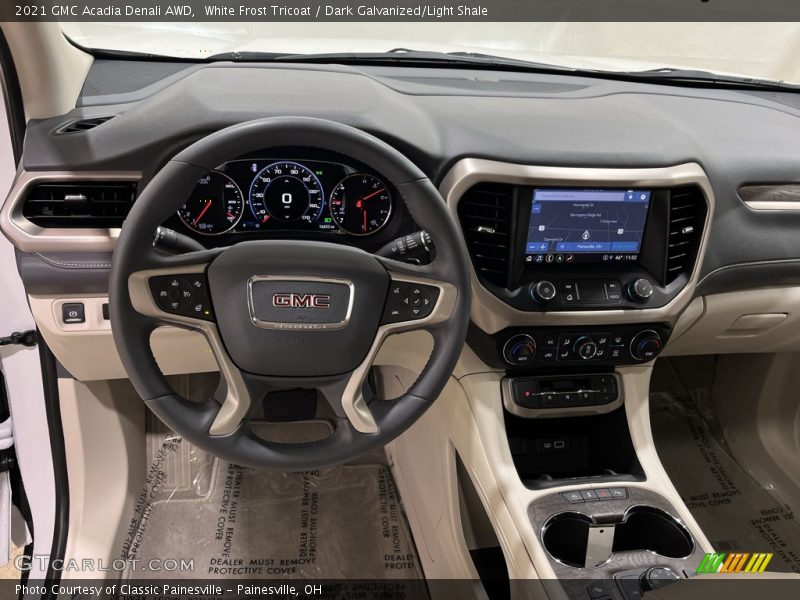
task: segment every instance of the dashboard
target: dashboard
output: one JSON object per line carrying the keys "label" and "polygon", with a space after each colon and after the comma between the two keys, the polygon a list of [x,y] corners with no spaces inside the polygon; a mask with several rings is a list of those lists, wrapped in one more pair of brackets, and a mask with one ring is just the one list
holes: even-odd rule
{"label": "dashboard", "polygon": [[[414,162],[440,191],[465,239],[473,265],[471,344],[488,365],[519,371],[591,364],[593,368],[645,362],[667,342],[679,317],[697,297],[774,286],[800,284],[797,235],[800,225],[796,140],[800,132],[800,95],[670,86],[552,74],[474,70],[322,65],[213,64],[150,65],[149,83],[131,91],[107,79],[103,65],[92,66],[78,106],[66,114],[28,124],[22,164],[3,226],[15,234],[20,268],[28,293],[44,295],[105,294],[117,221],[81,213],[73,188],[79,187],[84,196],[116,193],[108,185],[132,184],[142,188],[179,151],[210,132],[251,119],[291,115],[323,118],[351,125],[379,137]],[[370,252],[426,228],[407,212],[399,190],[387,185],[387,174],[323,148],[273,147],[265,139],[261,152],[246,156],[236,154],[202,178],[178,211],[164,225],[211,248],[253,239],[309,239],[351,244]],[[105,118],[95,129],[73,134],[58,133],[66,121]],[[67,218],[49,205],[56,190],[80,211]],[[115,69],[135,80],[137,64],[111,60]],[[325,89],[325,95],[309,94],[308,89]]]}
{"label": "dashboard", "polygon": [[243,234],[276,231],[310,231],[361,236],[373,235],[386,227],[393,213],[396,192],[382,176],[364,167],[325,160],[254,156],[227,162],[203,177],[178,211],[178,217],[184,230],[189,233],[210,236],[237,233]]}

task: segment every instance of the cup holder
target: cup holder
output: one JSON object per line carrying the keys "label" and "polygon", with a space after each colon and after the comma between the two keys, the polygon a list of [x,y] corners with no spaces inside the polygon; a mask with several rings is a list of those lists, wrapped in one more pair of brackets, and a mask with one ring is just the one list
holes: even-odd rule
{"label": "cup holder", "polygon": [[558,561],[571,567],[582,568],[586,566],[587,551],[590,529],[613,529],[613,540],[608,557],[616,553],[636,551],[649,551],[667,558],[681,559],[686,558],[692,554],[694,547],[693,539],[687,529],[674,518],[662,510],[647,506],[633,506],[617,520],[612,519],[608,522],[596,523],[589,517],[581,513],[565,512],[556,514],[545,523],[542,534],[542,541],[549,554]]}
{"label": "cup holder", "polygon": [[686,558],[693,552],[694,544],[691,535],[685,527],[667,513],[655,508],[644,506],[635,506],[628,511],[623,523],[616,527],[613,548],[615,552],[639,550],[648,550],[665,557],[679,559]]}
{"label": "cup holder", "polygon": [[559,513],[553,517],[545,524],[543,534],[543,542],[546,549],[556,560],[570,566],[582,568],[585,562],[587,548],[589,529],[593,522],[588,516],[578,513]]}

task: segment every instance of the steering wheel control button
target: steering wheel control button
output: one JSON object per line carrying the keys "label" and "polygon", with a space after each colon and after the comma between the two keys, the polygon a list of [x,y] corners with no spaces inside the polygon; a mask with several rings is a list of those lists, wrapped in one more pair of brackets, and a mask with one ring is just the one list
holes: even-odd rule
{"label": "steering wheel control button", "polygon": [[636,334],[631,341],[630,348],[631,357],[638,361],[649,361],[655,359],[661,351],[663,345],[660,336],[654,330],[647,330]]}
{"label": "steering wheel control button", "polygon": [[534,284],[531,284],[529,291],[532,299],[536,302],[542,304],[548,303],[556,297],[557,291],[556,286],[552,283],[548,281],[540,281]]}
{"label": "steering wheel control button", "polygon": [[213,317],[205,279],[203,275],[194,274],[176,275],[154,277],[149,280],[151,292],[159,308],[167,313],[212,321]]}
{"label": "steering wheel control button", "polygon": [[536,355],[536,342],[530,335],[524,334],[512,336],[505,344],[503,350],[503,356],[507,363],[513,366],[525,366],[532,362]]}
{"label": "steering wheel control button", "polygon": [[628,295],[633,302],[644,303],[652,296],[654,290],[651,282],[645,278],[639,278],[629,284],[628,289]]}
{"label": "steering wheel control button", "polygon": [[396,281],[390,285],[389,294],[382,318],[382,324],[389,324],[424,319],[430,315],[436,303],[440,291],[438,287],[408,282]]}
{"label": "steering wheel control button", "polygon": [[78,324],[85,323],[85,309],[83,303],[66,303],[62,305],[62,321],[66,324]]}

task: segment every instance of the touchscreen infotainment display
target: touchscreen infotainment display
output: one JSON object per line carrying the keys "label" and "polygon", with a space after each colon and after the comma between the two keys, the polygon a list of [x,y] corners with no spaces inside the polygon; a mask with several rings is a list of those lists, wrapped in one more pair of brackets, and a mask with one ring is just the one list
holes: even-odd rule
{"label": "touchscreen infotainment display", "polygon": [[549,189],[533,189],[525,251],[527,263],[559,263],[636,261],[640,251],[652,190],[614,189]]}

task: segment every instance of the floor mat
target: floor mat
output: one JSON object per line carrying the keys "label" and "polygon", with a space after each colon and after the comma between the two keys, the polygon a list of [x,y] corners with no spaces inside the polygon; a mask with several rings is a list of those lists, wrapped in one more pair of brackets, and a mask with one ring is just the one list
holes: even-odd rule
{"label": "floor mat", "polygon": [[769,571],[800,572],[800,527],[792,510],[750,476],[729,453],[720,437],[712,434],[712,428],[703,416],[702,407],[709,406],[708,390],[695,389],[682,396],[671,393],[657,392],[651,394],[651,421],[657,450],[662,463],[684,501],[716,550],[720,552],[770,552],[775,554],[768,567]]}
{"label": "floor mat", "polygon": [[[139,496],[120,556],[132,565],[144,565],[151,559],[194,560],[193,569],[182,572],[148,572],[147,577],[274,579],[418,579],[422,577],[409,529],[400,505],[391,474],[386,465],[366,464],[338,467],[302,473],[278,473],[252,470],[211,457],[169,432],[148,433],[150,466],[145,487]],[[294,424],[289,423],[273,427],[287,442]],[[142,577],[129,568],[126,579]]]}

